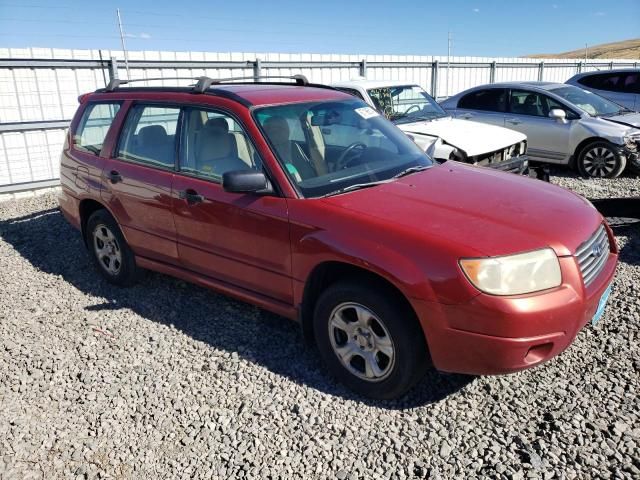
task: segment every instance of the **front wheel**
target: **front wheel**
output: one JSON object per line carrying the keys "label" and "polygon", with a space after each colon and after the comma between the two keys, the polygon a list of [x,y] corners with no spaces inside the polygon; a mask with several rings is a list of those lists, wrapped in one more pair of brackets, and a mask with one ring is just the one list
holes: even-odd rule
{"label": "front wheel", "polygon": [[314,334],[322,357],[332,374],[349,388],[360,394],[377,399],[390,399],[402,396],[423,377],[430,363],[424,335],[415,315],[409,306],[390,291],[374,283],[364,282],[360,283],[342,282],[331,286],[319,297],[314,314]]}
{"label": "front wheel", "polygon": [[625,168],[627,159],[614,145],[606,141],[596,141],[589,144],[580,152],[577,163],[577,167],[580,174],[585,177],[604,178],[614,178],[619,176]]}

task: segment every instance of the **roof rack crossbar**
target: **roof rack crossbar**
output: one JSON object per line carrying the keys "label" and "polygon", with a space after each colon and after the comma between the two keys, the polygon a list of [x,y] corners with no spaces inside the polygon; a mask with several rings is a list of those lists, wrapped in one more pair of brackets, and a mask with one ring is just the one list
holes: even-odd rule
{"label": "roof rack crossbar", "polygon": [[121,86],[135,82],[161,81],[164,80],[194,80],[197,82],[193,86],[193,93],[204,93],[213,85],[227,83],[231,83],[235,81],[251,80],[256,83],[260,83],[260,80],[281,79],[294,80],[296,85],[305,86],[310,85],[306,76],[299,74],[291,76],[263,76],[257,77],[253,76],[241,77],[233,77],[214,79],[206,76],[194,77],[164,77],[152,78],[130,79],[114,79],[109,82],[104,91],[113,92]]}

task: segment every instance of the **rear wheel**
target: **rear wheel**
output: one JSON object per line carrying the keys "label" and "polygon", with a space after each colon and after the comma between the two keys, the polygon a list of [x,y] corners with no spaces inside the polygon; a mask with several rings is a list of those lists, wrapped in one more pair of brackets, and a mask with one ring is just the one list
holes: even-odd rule
{"label": "rear wheel", "polygon": [[614,178],[620,175],[626,166],[626,158],[612,143],[605,141],[596,141],[589,144],[581,151],[577,160],[577,167],[580,174],[586,177],[603,178]]}
{"label": "rear wheel", "polygon": [[85,231],[87,247],[94,263],[102,275],[111,283],[121,286],[127,286],[133,284],[138,276],[138,269],[136,265],[134,255],[127,243],[115,219],[105,210],[97,210],[88,219]]}
{"label": "rear wheel", "polygon": [[314,321],[314,333],[322,357],[334,376],[352,390],[369,397],[381,399],[399,398],[420,380],[429,366],[429,359],[423,332],[413,311],[392,292],[373,283],[366,282],[362,283],[340,282],[329,287],[320,297],[315,308]]}

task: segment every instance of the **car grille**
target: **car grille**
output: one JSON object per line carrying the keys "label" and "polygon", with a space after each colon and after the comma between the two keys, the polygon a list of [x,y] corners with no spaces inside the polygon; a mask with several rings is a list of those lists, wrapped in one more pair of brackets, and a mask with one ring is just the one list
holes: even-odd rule
{"label": "car grille", "polygon": [[604,225],[601,225],[591,237],[578,248],[575,255],[577,259],[585,286],[589,285],[598,275],[605,265],[610,251],[609,239]]}

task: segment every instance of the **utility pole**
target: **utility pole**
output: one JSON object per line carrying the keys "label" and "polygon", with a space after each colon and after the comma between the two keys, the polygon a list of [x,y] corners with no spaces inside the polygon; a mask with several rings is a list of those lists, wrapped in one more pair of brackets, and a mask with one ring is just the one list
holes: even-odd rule
{"label": "utility pole", "polygon": [[447,82],[445,96],[447,97],[449,96],[450,88],[451,71],[450,68],[452,44],[452,36],[450,30],[448,33],[448,39],[447,44],[448,42],[447,53]]}
{"label": "utility pole", "polygon": [[585,43],[585,64],[586,64],[588,57],[588,45],[589,44]]}
{"label": "utility pole", "polygon": [[125,67],[127,74],[127,79],[130,79],[129,69],[128,62],[128,54],[126,49],[124,36],[121,18],[120,11],[118,7],[116,10],[119,30],[122,48],[123,50],[125,63]]}

